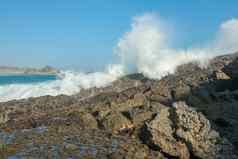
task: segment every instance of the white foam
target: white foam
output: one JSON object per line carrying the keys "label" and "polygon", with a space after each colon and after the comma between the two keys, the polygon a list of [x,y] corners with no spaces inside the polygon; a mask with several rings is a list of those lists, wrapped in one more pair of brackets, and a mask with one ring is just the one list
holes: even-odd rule
{"label": "white foam", "polygon": [[193,61],[198,61],[203,68],[212,57],[226,53],[231,53],[238,50],[238,19],[231,19],[221,24],[216,36],[207,44],[200,48],[179,49],[171,47],[171,41],[173,41],[169,25],[156,14],[152,13],[133,18],[133,20],[130,31],[125,33],[118,43],[115,49],[118,56],[119,56],[121,63],[116,65],[109,65],[107,69],[103,72],[97,72],[88,74],[72,72],[72,71],[61,72],[62,79],[54,81],[35,84],[13,84],[4,86],[0,86],[0,101],[6,101],[14,99],[19,99],[31,97],[36,97],[46,95],[53,95],[53,96],[61,94],[71,95],[79,92],[82,88],[101,87],[109,84],[127,72],[129,73],[136,72],[142,73],[149,78],[159,79],[169,73],[174,73],[177,66],[186,63]]}
{"label": "white foam", "polygon": [[0,86],[0,101],[2,102],[11,100],[16,99],[20,99],[32,97],[37,97],[46,95],[50,95],[54,96],[62,94],[69,95],[71,95],[79,92],[83,88],[85,89],[93,87],[102,87],[108,85],[119,77],[123,75],[123,71],[121,66],[119,65],[110,65],[107,70],[104,71],[106,72],[99,72],[84,74],[86,73],[80,73],[69,71],[65,71],[60,73],[60,75],[58,75],[62,78],[54,81],[45,82],[34,84],[12,84],[8,85]]}
{"label": "white foam", "polygon": [[221,24],[216,37],[211,41],[203,47],[199,48],[180,49],[171,47],[170,43],[173,41],[173,37],[171,37],[171,33],[169,29],[169,25],[164,22],[158,15],[159,14],[146,14],[142,16],[135,17],[131,26],[131,30],[125,34],[120,40],[116,48],[116,53],[121,57],[122,63],[125,68],[134,68],[138,72],[142,73],[146,76],[151,78],[158,79],[169,73],[173,73],[178,65],[184,64],[189,62],[196,61],[202,66],[204,67],[212,57],[227,53],[231,53],[238,50],[238,20],[236,19],[229,20]]}

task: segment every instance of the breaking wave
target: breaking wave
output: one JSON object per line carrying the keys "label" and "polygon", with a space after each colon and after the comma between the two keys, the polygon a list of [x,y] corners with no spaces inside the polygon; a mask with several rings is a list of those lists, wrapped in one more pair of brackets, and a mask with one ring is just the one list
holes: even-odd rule
{"label": "breaking wave", "polygon": [[173,36],[169,24],[164,21],[158,14],[151,13],[140,16],[134,17],[131,26],[131,30],[125,33],[119,40],[114,52],[119,56],[119,64],[110,65],[105,71],[86,74],[84,73],[78,73],[69,71],[61,72],[60,79],[53,81],[34,84],[15,84],[0,86],[0,101],[6,101],[14,99],[18,99],[48,95],[53,95],[53,96],[61,94],[71,95],[77,93],[83,88],[85,89],[93,87],[100,87],[105,86],[127,73],[133,73],[135,72],[142,73],[149,78],[158,79],[169,73],[173,73],[178,65],[184,64],[189,62],[196,61],[204,68],[208,62],[212,57],[227,53],[232,53],[238,50],[238,19],[231,19],[222,23],[219,28],[215,37],[209,42],[203,46],[196,48],[192,47],[187,49],[175,48],[172,47]]}
{"label": "breaking wave", "polygon": [[174,73],[178,65],[184,64],[189,62],[196,61],[201,65],[199,66],[205,67],[208,62],[212,57],[228,53],[234,53],[234,51],[238,51],[238,19],[233,19],[226,21],[222,23],[216,35],[212,40],[201,47],[196,48],[192,47],[187,49],[173,48],[173,40],[176,37],[173,37],[170,25],[163,20],[158,14],[152,14],[146,14],[142,16],[135,17],[131,26],[131,30],[123,35],[124,36],[120,39],[116,49],[117,54],[121,57],[122,63],[125,68],[133,68],[137,72],[142,73],[149,78],[158,79],[169,73]]}
{"label": "breaking wave", "polygon": [[64,71],[59,74],[60,78],[54,81],[43,82],[39,83],[25,84],[14,84],[4,85],[0,86],[0,101],[2,102],[11,100],[16,99],[20,99],[32,97],[37,97],[46,95],[50,95],[54,96],[62,94],[69,95],[71,95],[80,92],[81,88],[85,89],[95,87],[101,87],[106,86],[123,75],[123,71],[121,66],[119,65],[111,65],[104,71],[106,72],[84,73],[79,73],[71,71]]}

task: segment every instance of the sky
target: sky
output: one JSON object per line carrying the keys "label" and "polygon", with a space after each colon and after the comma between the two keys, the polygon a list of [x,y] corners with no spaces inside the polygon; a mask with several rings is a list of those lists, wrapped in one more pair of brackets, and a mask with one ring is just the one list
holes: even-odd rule
{"label": "sky", "polygon": [[28,0],[0,0],[0,65],[20,66],[25,67],[41,67],[47,65],[65,69],[75,69],[89,71],[102,69],[108,64],[112,63],[116,60],[116,56],[113,50],[124,33],[130,30],[132,19],[133,17],[142,15],[146,13],[157,13],[166,21],[172,25],[177,35],[175,39],[175,47],[187,48],[193,45],[198,45],[204,41],[208,41],[213,37],[221,23],[229,19],[238,17],[238,0],[179,0],[111,0],[42,0],[38,1]]}

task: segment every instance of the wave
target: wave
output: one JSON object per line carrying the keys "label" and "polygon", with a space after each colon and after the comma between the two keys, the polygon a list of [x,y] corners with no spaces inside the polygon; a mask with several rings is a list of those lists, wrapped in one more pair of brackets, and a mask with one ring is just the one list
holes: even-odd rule
{"label": "wave", "polygon": [[67,95],[71,95],[80,92],[81,88],[86,89],[94,87],[103,87],[109,85],[109,84],[117,79],[124,74],[123,70],[121,66],[122,65],[109,65],[107,69],[103,72],[87,73],[80,73],[72,71],[61,71],[58,76],[60,77],[60,78],[54,81],[50,81],[46,82],[30,84],[12,84],[0,86],[0,102],[3,102],[16,99],[22,99],[32,97],[37,97],[46,95],[50,95],[54,96],[62,94]]}
{"label": "wave", "polygon": [[207,64],[211,58],[224,54],[233,53],[238,50],[238,19],[233,18],[222,23],[217,31],[216,36],[209,41],[204,44],[199,44],[198,43],[199,47],[191,47],[187,49],[179,48],[175,48],[172,46],[177,46],[172,42],[178,37],[173,37],[173,27],[166,21],[157,14],[153,13],[148,13],[141,16],[134,17],[131,27],[130,31],[125,33],[121,39],[120,39],[116,48],[116,52],[120,57],[125,68],[133,68],[137,72],[141,73],[150,78],[159,79],[169,73],[174,73],[176,69],[179,65],[195,61],[202,67],[206,67]]}
{"label": "wave", "polygon": [[102,87],[108,85],[119,77],[128,73],[134,73],[136,72],[144,74],[147,78],[159,79],[169,73],[174,73],[176,66],[194,61],[199,63],[201,67],[205,67],[211,58],[226,53],[231,53],[238,50],[238,19],[233,18],[222,23],[219,28],[215,36],[212,40],[201,47],[184,49],[170,47],[174,46],[171,41],[173,41],[172,33],[170,25],[163,20],[158,14],[148,13],[141,16],[134,17],[131,26],[131,30],[125,33],[119,41],[115,49],[115,53],[118,55],[120,61],[119,64],[109,65],[105,71],[86,74],[69,71],[60,72],[61,79],[54,81],[46,82],[35,84],[13,84],[5,86],[0,86],[0,101],[6,101],[14,99],[19,99],[31,97],[36,97],[46,95],[53,95],[53,96],[61,94],[71,95],[77,93],[83,88],[85,89],[93,87]]}

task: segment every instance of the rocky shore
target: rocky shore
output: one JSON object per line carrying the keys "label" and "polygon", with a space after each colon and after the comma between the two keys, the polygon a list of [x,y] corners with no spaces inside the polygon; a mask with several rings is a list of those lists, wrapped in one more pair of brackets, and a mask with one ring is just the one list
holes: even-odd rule
{"label": "rocky shore", "polygon": [[184,65],[178,67],[176,73],[165,77],[160,80],[151,80],[146,78],[140,74],[129,75],[115,82],[110,86],[103,88],[95,88],[82,91],[78,94],[71,96],[60,95],[55,97],[49,96],[0,103],[0,158],[18,159],[29,158],[43,159],[47,158],[58,159],[76,159],[80,158],[115,159],[155,159],[174,158],[187,159],[191,158],[198,159],[234,159],[238,158],[238,57],[238,53],[229,55],[216,57],[212,60],[207,68],[201,69],[195,64],[191,63]]}

